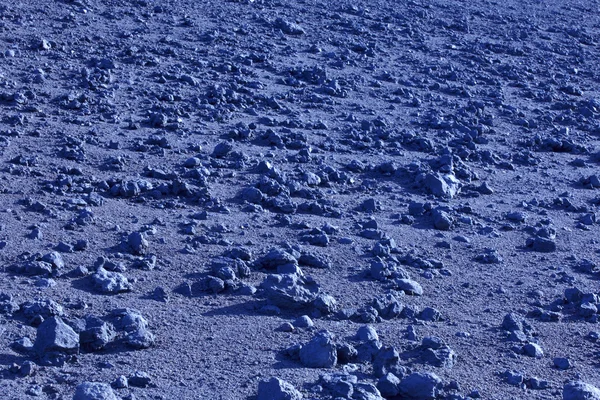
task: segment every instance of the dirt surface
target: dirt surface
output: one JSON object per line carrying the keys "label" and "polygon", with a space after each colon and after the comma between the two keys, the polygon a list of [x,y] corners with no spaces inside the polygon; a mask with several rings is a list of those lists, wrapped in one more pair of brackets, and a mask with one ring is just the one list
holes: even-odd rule
{"label": "dirt surface", "polygon": [[597,1],[294,1],[98,0],[0,1],[0,397],[4,399],[442,399],[600,399],[598,310],[600,170],[599,18]]}

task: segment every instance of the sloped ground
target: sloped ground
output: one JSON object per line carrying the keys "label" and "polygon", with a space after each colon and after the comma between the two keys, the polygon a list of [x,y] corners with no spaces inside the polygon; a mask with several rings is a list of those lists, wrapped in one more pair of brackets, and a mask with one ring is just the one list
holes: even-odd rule
{"label": "sloped ground", "polygon": [[[600,397],[591,386],[566,384],[574,380],[600,386],[598,367],[598,206],[600,202],[598,1],[459,2],[453,1],[363,2],[59,0],[46,2],[0,1],[0,243],[0,392],[5,399],[72,398],[81,382],[100,382],[109,386],[79,386],[77,398],[161,399],[278,399],[265,382],[273,376],[289,382],[288,398],[441,398],[530,399]],[[95,397],[83,389],[110,397]]]}

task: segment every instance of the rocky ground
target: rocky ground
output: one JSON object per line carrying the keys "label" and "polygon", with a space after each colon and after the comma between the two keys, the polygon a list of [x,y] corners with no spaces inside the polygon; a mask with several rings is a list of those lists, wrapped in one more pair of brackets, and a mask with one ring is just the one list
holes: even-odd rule
{"label": "rocky ground", "polygon": [[97,0],[1,1],[0,14],[0,393],[3,399],[434,399],[600,399],[600,327],[600,254],[598,208],[600,201],[599,1],[353,1]]}

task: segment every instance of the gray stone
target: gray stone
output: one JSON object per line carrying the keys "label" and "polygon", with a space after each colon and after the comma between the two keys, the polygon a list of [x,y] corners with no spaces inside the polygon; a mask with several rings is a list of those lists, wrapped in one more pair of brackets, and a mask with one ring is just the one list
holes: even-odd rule
{"label": "gray stone", "polygon": [[534,251],[547,253],[550,252],[554,252],[556,249],[556,243],[554,240],[547,238],[539,237],[534,238],[532,244],[532,248]]}
{"label": "gray stone", "polygon": [[289,275],[269,275],[264,281],[261,286],[265,291],[266,297],[272,304],[285,309],[300,309],[308,307],[316,300],[319,293],[319,285],[311,279],[287,274]]}
{"label": "gray stone", "polygon": [[76,387],[75,393],[72,400],[118,400],[112,389],[108,384],[96,382],[84,382]]}
{"label": "gray stone", "polygon": [[523,329],[523,318],[517,314],[513,313],[508,313],[510,314],[506,314],[503,320],[502,324],[502,328],[510,332],[517,331],[522,331]]}
{"label": "gray stone", "polygon": [[257,400],[299,400],[303,398],[302,394],[298,391],[289,383],[278,378],[273,377],[266,381],[259,382]]}

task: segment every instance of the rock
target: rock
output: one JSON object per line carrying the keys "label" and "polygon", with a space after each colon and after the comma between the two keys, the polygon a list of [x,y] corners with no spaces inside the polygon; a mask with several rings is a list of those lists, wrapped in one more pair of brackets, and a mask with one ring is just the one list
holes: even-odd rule
{"label": "rock", "polygon": [[147,253],[149,245],[147,240],[145,238],[144,234],[140,232],[133,232],[127,237],[127,242],[129,249],[133,254],[138,255],[143,255]]}
{"label": "rock", "polygon": [[114,339],[116,334],[113,327],[101,319],[93,316],[91,316],[86,318],[86,329],[79,333],[81,347],[86,350],[91,351],[97,351],[102,349]]}
{"label": "rock", "polygon": [[395,282],[397,289],[405,292],[406,294],[420,296],[423,294],[423,290],[420,284],[414,280],[408,279],[396,279]]}
{"label": "rock", "polygon": [[513,313],[510,313],[506,315],[505,316],[502,323],[502,328],[510,332],[517,331],[522,331],[523,329],[523,318],[517,314]]}
{"label": "rock", "polygon": [[303,398],[302,394],[298,391],[289,383],[278,378],[273,377],[266,381],[259,382],[257,400],[299,400]]}
{"label": "rock", "polygon": [[374,341],[380,340],[376,331],[372,326],[366,325],[365,326],[361,326],[358,330],[356,335],[356,339],[360,341],[369,341],[376,340]]}
{"label": "rock", "polygon": [[319,291],[319,285],[310,278],[305,278],[294,275],[270,275],[266,277],[261,286],[265,291],[266,296],[270,303],[279,307],[287,309],[299,309],[309,307],[317,298]]}
{"label": "rock", "polygon": [[261,257],[257,259],[254,263],[257,268],[263,268],[269,270],[275,270],[278,266],[288,264],[298,265],[298,260],[292,255],[285,251],[278,249],[271,249],[268,253]]}
{"label": "rock", "polygon": [[353,394],[352,398],[355,400],[384,400],[376,386],[372,384],[368,383],[364,383],[360,382],[353,385]]}
{"label": "rock", "polygon": [[307,315],[303,315],[295,320],[293,324],[294,327],[299,328],[312,328],[314,325],[313,321]]}
{"label": "rock", "polygon": [[92,274],[92,280],[96,288],[101,292],[107,294],[113,294],[130,291],[132,290],[132,285],[125,276],[118,272],[107,271],[101,266],[93,276]]}
{"label": "rock", "polygon": [[592,385],[585,383],[581,381],[573,381],[566,383],[563,387],[563,400],[600,400],[600,389]]}
{"label": "rock", "polygon": [[422,358],[424,362],[428,363],[437,367],[452,368],[456,362],[457,357],[455,352],[448,346],[445,345],[437,349],[426,349],[423,351]]}
{"label": "rock", "polygon": [[65,354],[77,354],[79,351],[79,335],[59,317],[51,317],[43,322],[37,329],[37,334],[33,349],[37,356],[41,359],[43,364],[48,364],[52,365]]}
{"label": "rock", "polygon": [[440,311],[434,308],[430,307],[425,307],[419,314],[418,319],[422,320],[423,321],[428,321],[433,322],[441,320],[442,318]]}
{"label": "rock", "polygon": [[524,354],[530,357],[541,358],[542,358],[544,354],[541,347],[538,344],[534,343],[529,343],[525,345],[524,345],[522,350]]}
{"label": "rock", "polygon": [[298,25],[282,19],[283,18],[277,18],[274,23],[274,27],[281,30],[284,33],[288,35],[296,36],[305,34],[305,30]]}
{"label": "rock", "polygon": [[318,333],[306,344],[300,349],[300,360],[303,365],[310,368],[329,368],[334,367],[337,363],[337,352],[335,344],[334,345],[332,336],[328,331],[323,331]]}
{"label": "rock", "polygon": [[423,183],[424,187],[431,193],[436,196],[440,197],[451,198],[455,197],[460,191],[461,185],[459,181],[454,175],[450,174],[443,175],[430,173],[425,176]]}
{"label": "rock", "polygon": [[413,373],[403,378],[398,386],[398,390],[400,395],[407,399],[422,400],[432,400],[437,397],[442,386],[442,382],[440,378],[433,373],[418,373]]}
{"label": "rock", "polygon": [[542,237],[537,237],[532,240],[530,245],[533,250],[539,252],[547,253],[556,251],[557,246],[555,241],[551,239]]}
{"label": "rock", "polygon": [[572,367],[572,365],[569,359],[567,358],[560,357],[556,357],[553,359],[553,363],[555,367],[562,370],[566,370]]}
{"label": "rock", "polygon": [[521,385],[524,381],[524,378],[522,373],[518,371],[512,370],[506,370],[502,375],[502,376],[509,385],[517,386]]}
{"label": "rock", "polygon": [[128,385],[134,387],[145,388],[150,386],[152,382],[152,380],[149,374],[145,372],[140,371],[136,371],[133,375],[127,378]]}
{"label": "rock", "polygon": [[444,211],[438,209],[434,209],[432,213],[434,227],[438,230],[445,230],[443,231],[450,230],[453,223],[453,219],[449,214]]}
{"label": "rock", "polygon": [[104,383],[94,382],[83,382],[76,387],[75,393],[72,400],[116,400],[118,399],[114,393],[110,385]]}
{"label": "rock", "polygon": [[52,266],[53,271],[61,272],[59,271],[65,268],[65,264],[62,257],[60,253],[54,251],[43,256],[41,261],[48,263]]}
{"label": "rock", "polygon": [[391,373],[387,373],[386,375],[380,378],[377,384],[377,387],[383,397],[392,397],[397,396],[399,392],[399,388],[400,380],[398,377]]}

